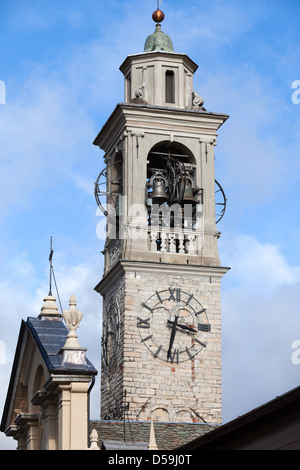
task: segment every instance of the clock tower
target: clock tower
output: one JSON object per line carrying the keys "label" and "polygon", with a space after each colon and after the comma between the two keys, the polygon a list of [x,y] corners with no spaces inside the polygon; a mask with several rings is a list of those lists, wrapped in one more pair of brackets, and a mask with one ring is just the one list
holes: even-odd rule
{"label": "clock tower", "polygon": [[127,415],[132,421],[146,421],[152,418],[159,421],[221,423],[222,394],[221,389],[221,310],[220,287],[221,279],[228,269],[221,266],[218,251],[219,230],[217,224],[225,213],[226,200],[222,187],[215,180],[215,148],[218,128],[228,119],[227,115],[208,111],[203,107],[204,101],[193,88],[193,77],[198,67],[187,55],[175,52],[171,38],[162,31],[163,13],[158,9],[152,16],[156,24],[155,31],[145,42],[144,52],[128,56],[119,69],[124,74],[125,98],[123,103],[119,103],[94,141],[104,152],[105,169],[100,173],[95,185],[95,197],[106,218],[107,232],[104,254],[105,258],[103,278],[95,288],[103,297],[103,308],[101,380],[101,419],[119,420],[124,416],[124,395],[128,404]]}

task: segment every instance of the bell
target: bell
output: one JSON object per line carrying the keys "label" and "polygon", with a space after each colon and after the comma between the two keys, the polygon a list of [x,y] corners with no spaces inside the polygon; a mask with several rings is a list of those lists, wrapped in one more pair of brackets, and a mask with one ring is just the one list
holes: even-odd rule
{"label": "bell", "polygon": [[192,185],[191,183],[186,183],[183,197],[182,199],[183,203],[189,203],[195,205],[198,203],[194,197]]}
{"label": "bell", "polygon": [[151,195],[151,197],[154,203],[162,204],[163,203],[168,201],[168,198],[165,189],[165,185],[163,180],[156,180],[153,185],[153,191]]}

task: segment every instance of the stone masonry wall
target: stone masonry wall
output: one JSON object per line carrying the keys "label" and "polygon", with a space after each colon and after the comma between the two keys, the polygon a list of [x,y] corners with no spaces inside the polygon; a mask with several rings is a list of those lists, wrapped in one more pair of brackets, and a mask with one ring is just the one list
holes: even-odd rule
{"label": "stone masonry wall", "polygon": [[[157,421],[188,422],[200,422],[204,420],[210,423],[221,423],[222,396],[221,389],[221,326],[220,303],[220,275],[212,276],[210,270],[205,275],[205,268],[189,274],[186,266],[183,273],[178,265],[173,273],[162,265],[160,269],[155,268],[135,271],[131,269],[123,274],[119,280],[114,294],[118,293],[121,305],[122,303],[120,346],[115,376],[110,382],[121,406],[125,390],[129,406],[128,415],[131,420],[149,420],[153,416]],[[137,318],[141,316],[142,304],[154,293],[170,286],[177,287],[189,292],[199,299],[202,304],[207,310],[211,331],[208,336],[207,346],[191,360],[179,363],[172,363],[160,360],[154,357],[141,339],[140,333],[137,327]],[[107,406],[112,397],[111,393],[105,394],[103,388],[102,395],[102,410]]]}

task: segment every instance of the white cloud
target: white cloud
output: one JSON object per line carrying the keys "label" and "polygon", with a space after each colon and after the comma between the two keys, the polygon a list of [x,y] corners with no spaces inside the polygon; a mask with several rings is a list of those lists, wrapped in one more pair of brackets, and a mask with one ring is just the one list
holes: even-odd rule
{"label": "white cloud", "polygon": [[96,176],[93,181],[91,178],[85,177],[81,175],[73,175],[72,177],[77,187],[81,189],[89,195],[89,196],[94,197],[94,183],[96,179]]}
{"label": "white cloud", "polygon": [[235,287],[242,286],[242,290],[246,286],[249,293],[261,294],[262,287],[264,291],[263,296],[272,295],[278,288],[284,285],[292,285],[300,282],[300,267],[296,266],[290,266],[286,259],[280,251],[280,247],[266,243],[262,243],[253,236],[243,235],[238,235],[231,233],[228,233],[220,239],[220,244],[222,256],[222,262],[229,263],[232,267],[232,271],[229,276]]}
{"label": "white cloud", "polygon": [[222,305],[223,349],[223,372],[224,420],[232,419],[268,401],[298,385],[299,368],[292,362],[292,343],[300,337],[299,323],[300,308],[297,301],[300,284],[300,267],[290,265],[280,251],[279,247],[260,243],[255,237],[228,234],[221,243],[222,264],[229,264],[232,269],[223,280]]}
{"label": "white cloud", "polygon": [[[177,6],[175,10],[168,9],[167,15],[168,21],[165,22],[165,28],[172,28],[171,36],[176,36],[175,50],[178,52],[185,52],[179,49],[195,48],[200,49],[203,54],[207,53],[210,54],[212,50],[220,50],[223,45],[231,45],[235,40],[240,41],[244,34],[251,30],[256,25],[257,20],[261,20],[265,15],[264,8],[259,1],[256,0],[247,5],[247,8],[241,8],[240,2],[223,2],[217,1],[204,3],[200,8],[198,2],[189,2],[188,8],[185,3],[183,7]],[[166,29],[165,33],[170,33]]]}
{"label": "white cloud", "polygon": [[[239,204],[246,209],[263,201],[265,203],[279,199],[292,181],[299,177],[296,172],[291,171],[290,162],[286,159],[288,137],[284,138],[288,131],[281,121],[282,116],[274,112],[274,108],[280,108],[280,96],[274,97],[274,87],[270,86],[269,79],[262,73],[246,65],[242,65],[229,68],[221,65],[220,70],[217,77],[209,74],[202,76],[200,87],[195,83],[194,88],[196,87],[205,100],[204,106],[210,111],[223,112],[229,115],[229,119],[219,131],[218,144],[215,150],[216,158],[216,171],[226,186],[230,188],[235,204]],[[297,141],[289,148],[289,155],[297,154]],[[276,132],[279,126],[282,132]]]}
{"label": "white cloud", "polygon": [[89,141],[91,149],[93,123],[87,115],[83,108],[73,103],[74,97],[71,90],[68,90],[68,84],[57,84],[48,77],[31,77],[21,90],[18,96],[10,99],[0,116],[1,173],[0,177],[1,191],[1,212],[8,212],[14,205],[25,208],[29,207],[37,191],[54,188],[61,177],[67,178],[74,162],[80,160],[87,151]]}
{"label": "white cloud", "polygon": [[[64,25],[65,28],[69,26],[80,27],[86,23],[88,14],[89,4],[87,4],[84,10],[80,9],[75,3],[65,5],[58,1],[54,1],[50,4],[47,2],[43,2],[41,7],[37,6],[35,1],[29,0],[27,2],[11,1],[13,5],[12,9],[7,8],[7,15],[11,25],[13,27],[23,31],[36,31],[49,30],[55,26]],[[94,2],[94,9],[96,4]]]}

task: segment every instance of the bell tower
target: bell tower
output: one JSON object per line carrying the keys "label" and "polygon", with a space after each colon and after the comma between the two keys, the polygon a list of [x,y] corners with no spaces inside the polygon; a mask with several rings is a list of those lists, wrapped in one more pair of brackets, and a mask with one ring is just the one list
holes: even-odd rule
{"label": "bell tower", "polygon": [[221,422],[221,332],[220,281],[229,268],[221,267],[218,252],[219,233],[217,224],[225,212],[226,200],[223,190],[215,180],[215,148],[218,128],[229,118],[225,114],[209,112],[203,107],[205,101],[193,88],[193,78],[198,67],[187,55],[175,52],[171,38],[162,31],[163,13],[158,9],[152,16],[156,24],[155,31],[145,42],[144,52],[128,56],[119,69],[124,74],[125,103],[119,103],[94,141],[104,152],[105,168],[100,174],[95,185],[95,197],[107,220],[107,233],[104,251],[105,261],[103,278],[95,288],[103,297],[101,396],[101,419],[121,419],[124,396],[129,404],[128,414],[131,420],[155,420],[178,422]]}

